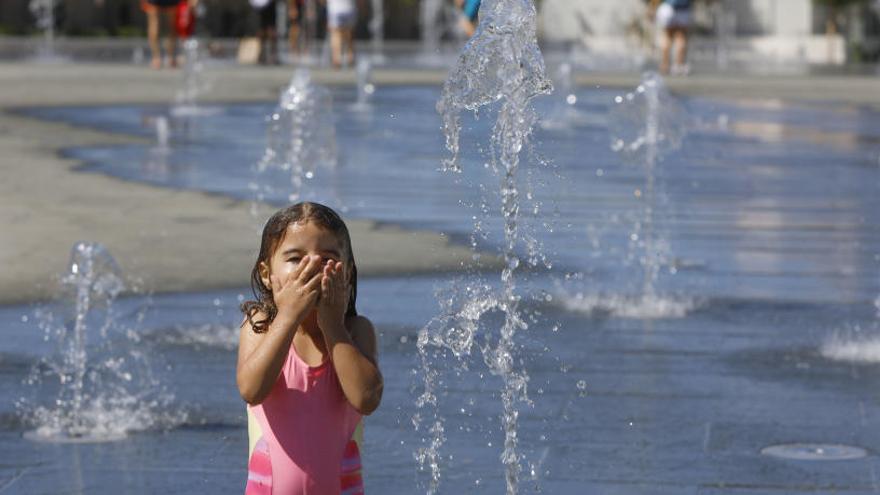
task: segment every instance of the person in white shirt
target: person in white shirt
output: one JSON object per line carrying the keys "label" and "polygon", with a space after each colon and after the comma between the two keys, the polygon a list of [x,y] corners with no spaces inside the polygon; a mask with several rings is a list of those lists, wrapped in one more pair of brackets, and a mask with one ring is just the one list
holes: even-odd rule
{"label": "person in white shirt", "polygon": [[325,0],[327,5],[328,30],[330,35],[331,59],[335,68],[342,68],[344,57],[346,65],[352,65],[354,61],[353,32],[357,19],[357,9],[354,0]]}

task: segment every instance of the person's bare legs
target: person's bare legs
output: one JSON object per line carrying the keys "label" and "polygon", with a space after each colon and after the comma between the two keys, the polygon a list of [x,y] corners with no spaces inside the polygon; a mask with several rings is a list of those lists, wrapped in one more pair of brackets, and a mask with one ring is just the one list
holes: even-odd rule
{"label": "person's bare legs", "polygon": [[177,55],[177,34],[175,26],[175,11],[173,8],[164,9],[164,14],[168,31],[166,42],[166,54],[168,57],[170,67],[175,68],[178,66]]}
{"label": "person's bare legs", "polygon": [[159,14],[158,10],[154,8],[146,13],[147,17],[147,26],[148,38],[151,54],[151,67],[154,69],[160,69],[162,65],[161,60],[161,56],[159,42]]}
{"label": "person's bare legs", "polygon": [[475,23],[466,17],[462,17],[460,21],[460,26],[462,30],[468,38],[472,38],[475,33],[476,27]]}
{"label": "person's bare legs", "polygon": [[330,28],[331,62],[335,68],[341,68],[342,64],[343,35],[341,28]]}
{"label": "person's bare legs", "polygon": [[346,56],[346,64],[350,66],[354,65],[355,54],[354,50],[353,37],[353,27],[347,27],[342,29],[343,45],[344,52]]}
{"label": "person's bare legs", "polygon": [[664,35],[661,44],[661,57],[660,72],[663,74],[669,74],[670,68],[670,52],[673,39],[673,29],[668,28],[664,30]]}
{"label": "person's bare legs", "polygon": [[688,45],[688,35],[687,30],[683,28],[675,29],[676,56],[675,65],[683,69],[686,65]]}
{"label": "person's bare legs", "polygon": [[289,2],[289,18],[288,41],[289,49],[291,54],[301,54],[301,47],[299,42],[300,30],[299,22],[304,13],[300,11],[296,2]]}
{"label": "person's bare legs", "polygon": [[291,53],[301,54],[301,47],[299,42],[300,30],[298,23],[297,25],[298,20],[294,20],[289,28],[289,40],[288,40]]}
{"label": "person's bare legs", "polygon": [[267,63],[271,65],[275,65],[279,63],[278,50],[278,36],[275,27],[267,27],[266,30],[268,41],[269,46],[269,50],[267,58]]}

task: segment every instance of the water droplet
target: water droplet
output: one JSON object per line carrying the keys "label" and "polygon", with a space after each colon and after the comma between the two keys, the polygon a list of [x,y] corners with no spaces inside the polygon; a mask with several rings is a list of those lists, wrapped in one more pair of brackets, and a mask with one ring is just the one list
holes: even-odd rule
{"label": "water droplet", "polygon": [[566,98],[566,103],[570,105],[575,105],[577,102],[577,96],[573,94],[569,94]]}
{"label": "water droplet", "polygon": [[27,315],[23,315],[21,316],[21,320],[23,323],[27,323],[29,321],[29,317]]}

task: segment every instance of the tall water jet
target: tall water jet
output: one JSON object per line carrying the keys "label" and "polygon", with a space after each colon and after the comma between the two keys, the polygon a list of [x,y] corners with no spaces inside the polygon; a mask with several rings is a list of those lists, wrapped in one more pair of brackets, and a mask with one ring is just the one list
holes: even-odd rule
{"label": "tall water jet", "polygon": [[620,154],[625,164],[643,167],[644,175],[644,188],[635,190],[634,194],[642,204],[642,216],[630,238],[632,246],[639,248],[644,275],[642,287],[642,302],[646,306],[657,305],[656,282],[665,257],[665,242],[659,242],[655,234],[656,184],[657,166],[663,155],[680,146],[685,130],[681,109],[668,92],[660,76],[649,72],[643,76],[641,84],[632,92],[615,97],[609,117],[609,125],[612,138],[612,149]]}
{"label": "tall water jet", "polygon": [[[520,203],[517,176],[520,165],[520,153],[529,140],[537,116],[529,103],[534,96],[551,92],[552,87],[545,75],[544,61],[536,40],[536,12],[531,0],[483,0],[478,30],[464,48],[444,85],[437,109],[442,118],[447,147],[452,156],[443,162],[443,169],[460,173],[459,152],[462,111],[475,111],[496,103],[500,105],[491,138],[491,168],[500,181],[501,210],[504,222],[504,241],[501,250],[505,264],[501,274],[501,290],[468,287],[460,310],[452,301],[439,317],[419,332],[418,347],[424,369],[424,392],[417,402],[418,408],[433,407],[432,423],[427,429],[431,439],[416,455],[423,468],[427,464],[432,472],[429,493],[435,493],[440,483],[440,449],[444,440],[443,421],[437,412],[436,372],[430,368],[428,353],[430,347],[450,349],[458,357],[468,354],[480,328],[479,319],[489,311],[501,311],[504,318],[494,346],[486,339],[480,350],[490,371],[501,378],[502,423],[504,432],[504,448],[501,454],[508,494],[517,494],[522,457],[518,451],[517,422],[519,402],[527,401],[528,374],[519,366],[522,362],[515,339],[516,332],[528,326],[520,314],[515,272],[520,263],[516,248],[522,241],[518,226]],[[422,416],[414,417],[415,427],[421,428]]]}
{"label": "tall water jet", "polygon": [[[119,267],[106,249],[101,244],[80,242],[73,247],[68,271],[60,280],[65,312],[42,311],[40,315],[47,340],[55,340],[60,356],[45,357],[33,370],[26,383],[36,391],[47,376],[59,388],[52,407],[37,405],[24,398],[17,403],[22,416],[34,423],[35,429],[25,434],[28,439],[55,442],[96,442],[118,440],[125,437],[129,431],[147,429],[161,420],[158,411],[165,408],[171,397],[163,392],[153,378],[138,336],[132,329],[120,325],[113,311],[114,299],[127,288]],[[127,346],[118,351],[113,347],[120,344]]]}
{"label": "tall water jet", "polygon": [[[299,69],[295,73],[289,85],[281,92],[278,105],[268,119],[267,142],[263,157],[257,165],[257,171],[259,175],[274,171],[288,174],[292,189],[285,199],[292,202],[303,198],[303,182],[313,178],[319,168],[334,169],[338,164],[332,96],[329,91],[313,83],[308,70]],[[266,200],[278,193],[271,184],[255,185],[258,201]]]}

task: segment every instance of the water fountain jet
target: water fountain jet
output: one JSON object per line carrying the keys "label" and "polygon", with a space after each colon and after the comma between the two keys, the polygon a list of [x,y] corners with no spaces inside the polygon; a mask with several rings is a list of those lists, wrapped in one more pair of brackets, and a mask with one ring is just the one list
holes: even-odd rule
{"label": "water fountain jet", "polygon": [[[518,403],[528,401],[527,390],[528,376],[522,368],[515,339],[517,331],[528,327],[519,309],[520,297],[517,293],[515,273],[520,263],[516,248],[522,241],[518,225],[520,202],[517,177],[520,166],[520,153],[530,138],[536,116],[529,102],[533,97],[551,92],[552,87],[545,74],[544,61],[536,40],[536,12],[531,0],[485,0],[481,8],[480,23],[474,36],[469,40],[444,85],[437,109],[442,117],[446,143],[451,156],[443,162],[443,170],[460,173],[459,146],[461,130],[460,113],[466,110],[473,111],[496,103],[500,105],[491,139],[491,168],[500,181],[501,209],[504,220],[504,242],[501,250],[505,263],[501,275],[502,288],[498,291],[487,288],[467,288],[473,292],[460,310],[451,305],[443,310],[447,315],[436,319],[420,332],[418,346],[424,370],[424,392],[417,402],[418,408],[433,407],[432,424],[426,429],[431,438],[428,447],[419,450],[416,455],[423,468],[427,464],[431,471],[430,493],[436,492],[440,479],[440,449],[444,440],[443,422],[436,410],[436,371],[431,369],[428,354],[429,347],[448,348],[458,356],[468,354],[483,315],[496,310],[503,312],[503,320],[494,345],[487,342],[480,346],[484,360],[491,372],[502,379],[503,385],[500,393],[503,411],[501,419],[504,433],[504,447],[500,457],[505,469],[507,494],[517,494],[522,469],[517,432]],[[415,427],[421,428],[422,416],[414,417]]]}
{"label": "water fountain jet", "polygon": [[[69,317],[57,323],[61,313],[46,310],[40,313],[47,340],[53,337],[61,356],[44,358],[33,369],[25,383],[38,392],[45,376],[58,383],[58,391],[52,406],[35,405],[23,397],[17,405],[23,417],[35,426],[34,430],[26,432],[24,436],[30,440],[60,443],[106,442],[124,439],[130,431],[146,429],[166,420],[164,413],[172,397],[164,392],[153,378],[137,333],[118,324],[118,316],[113,311],[114,300],[127,288],[118,265],[106,249],[98,243],[79,242],[73,247],[68,272],[60,279],[60,288]],[[121,343],[127,345],[125,352],[115,352],[111,346]],[[182,421],[183,417],[177,417],[173,422]]]}
{"label": "water fountain jet", "polygon": [[[338,164],[332,94],[328,90],[313,83],[309,71],[305,69],[298,69],[287,87],[281,92],[278,105],[268,119],[267,144],[262,158],[255,169],[259,176],[272,171],[278,171],[288,174],[292,190],[287,197],[288,201],[293,202],[303,199],[303,185],[305,181],[314,178],[319,169],[334,170]],[[273,184],[256,184],[258,201],[263,201],[276,194]]]}

